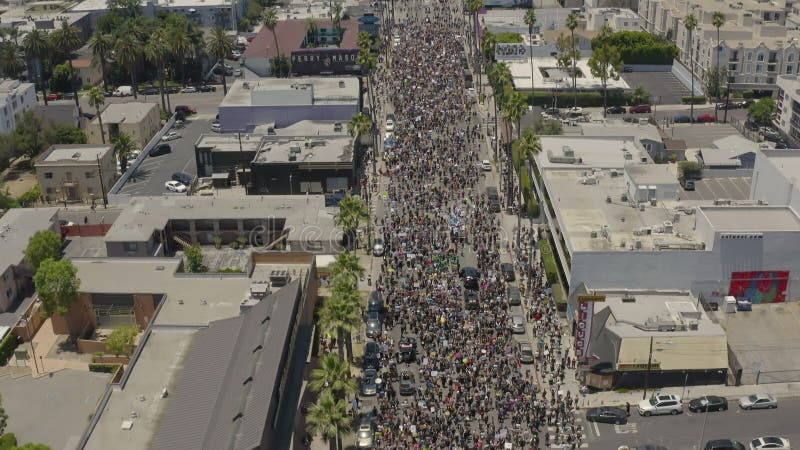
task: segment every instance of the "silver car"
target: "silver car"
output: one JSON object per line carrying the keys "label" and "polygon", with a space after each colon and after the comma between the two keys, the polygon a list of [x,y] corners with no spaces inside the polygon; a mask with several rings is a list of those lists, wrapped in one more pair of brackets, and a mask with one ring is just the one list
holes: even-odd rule
{"label": "silver car", "polygon": [[356,436],[356,447],[359,449],[363,449],[372,448],[373,444],[373,440],[374,434],[371,425],[367,422],[362,422],[359,426]]}
{"label": "silver car", "polygon": [[760,394],[752,394],[748,396],[742,397],[739,400],[739,405],[743,410],[760,409],[773,409],[778,407],[777,399],[771,395],[762,393]]}
{"label": "silver car", "polygon": [[533,350],[532,344],[528,342],[522,342],[519,344],[520,356],[520,362],[525,364],[529,364],[533,363],[535,358]]}
{"label": "silver car", "polygon": [[523,316],[519,315],[513,315],[510,317],[511,321],[511,327],[512,333],[517,334],[525,334],[525,322]]}

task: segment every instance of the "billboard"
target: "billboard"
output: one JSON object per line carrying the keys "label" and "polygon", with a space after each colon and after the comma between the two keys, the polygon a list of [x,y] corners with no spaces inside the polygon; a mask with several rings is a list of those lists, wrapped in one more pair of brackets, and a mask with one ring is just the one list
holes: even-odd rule
{"label": "billboard", "polygon": [[592,322],[594,311],[594,303],[605,301],[605,295],[578,295],[577,299],[578,303],[578,309],[575,340],[575,353],[578,361],[584,361],[589,354],[589,344]]}
{"label": "billboard", "polygon": [[528,58],[528,48],[526,44],[520,43],[497,43],[495,47],[495,60],[520,60]]}
{"label": "billboard", "polygon": [[748,300],[753,303],[772,303],[785,302],[788,288],[789,276],[790,271],[747,271],[745,272],[732,272],[729,290],[729,295],[739,298],[743,298]]}
{"label": "billboard", "polygon": [[324,48],[311,48],[292,51],[291,58],[292,72],[299,75],[338,74],[351,73],[355,74],[361,72],[357,63],[358,49]]}

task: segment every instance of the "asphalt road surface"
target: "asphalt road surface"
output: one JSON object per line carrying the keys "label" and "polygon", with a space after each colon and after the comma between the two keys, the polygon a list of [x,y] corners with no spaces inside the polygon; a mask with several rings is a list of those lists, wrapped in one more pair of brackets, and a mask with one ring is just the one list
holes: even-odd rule
{"label": "asphalt road surface", "polygon": [[706,413],[690,413],[684,402],[685,413],[675,416],[662,416],[640,417],[632,404],[630,422],[625,425],[600,424],[584,422],[586,426],[587,441],[590,449],[614,450],[623,445],[662,445],[671,450],[699,450],[708,441],[714,439],[734,439],[747,446],[752,439],[764,436],[778,436],[788,439],[796,445],[800,443],[800,430],[794,418],[800,413],[800,398],[779,399],[779,407],[774,410],[764,410],[744,411],[739,408],[735,399],[729,399],[729,411]]}

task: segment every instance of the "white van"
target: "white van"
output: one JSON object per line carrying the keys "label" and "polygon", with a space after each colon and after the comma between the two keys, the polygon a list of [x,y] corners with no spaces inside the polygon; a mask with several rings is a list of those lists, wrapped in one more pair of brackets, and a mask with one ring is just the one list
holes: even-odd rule
{"label": "white van", "polygon": [[133,94],[133,88],[130,86],[119,86],[113,93],[114,97],[119,97],[132,96]]}

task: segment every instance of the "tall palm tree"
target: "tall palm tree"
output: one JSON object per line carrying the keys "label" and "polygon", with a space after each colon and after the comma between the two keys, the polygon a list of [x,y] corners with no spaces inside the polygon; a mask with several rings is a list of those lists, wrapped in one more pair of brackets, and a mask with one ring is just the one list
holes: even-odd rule
{"label": "tall palm tree", "polygon": [[693,30],[697,28],[698,24],[696,17],[692,13],[684,18],[684,26],[688,34],[687,38],[689,49],[689,60],[691,77],[690,108],[690,117],[692,117],[692,124],[694,121],[694,116],[693,112],[694,108],[694,98],[695,94],[694,87],[694,70],[693,47],[692,36]]}
{"label": "tall palm tree", "polygon": [[373,44],[373,39],[368,32],[359,32],[357,36],[357,44],[359,48],[363,49],[367,49],[371,51]]}
{"label": "tall palm tree", "polygon": [[[522,136],[518,139],[517,143],[521,161],[519,171],[521,175],[523,170],[527,170],[527,166],[525,165],[525,161],[529,161],[533,164],[535,164],[535,160],[534,156],[542,150],[540,139],[529,127]],[[521,219],[521,213],[518,214],[517,233],[517,240],[518,246],[520,241]],[[525,194],[522,190],[522,185],[518,191],[520,208],[522,208]],[[530,192],[527,192],[527,196],[534,195]]]}
{"label": "tall palm tree", "polygon": [[305,26],[306,38],[306,47],[317,47],[317,40],[318,26],[316,22],[312,19],[308,19]]}
{"label": "tall palm tree", "polygon": [[8,41],[0,43],[0,68],[4,76],[10,78],[15,79],[19,77],[19,73],[25,68],[25,60],[24,55],[20,47],[12,41]]}
{"label": "tall palm tree", "polygon": [[715,97],[716,97],[715,106],[715,120],[717,120],[718,110],[717,105],[719,101],[721,81],[719,78],[720,71],[719,62],[721,49],[720,28],[726,23],[726,18],[724,13],[717,11],[712,14],[712,25],[716,28],[717,34],[716,60],[715,69],[716,72],[715,77],[717,77]]}
{"label": "tall palm tree", "polygon": [[18,39],[19,41],[20,32],[18,28],[14,27],[11,27],[7,32],[8,37],[16,46],[20,46],[19,45]]}
{"label": "tall palm tree", "polygon": [[120,133],[113,142],[113,148],[120,166],[121,172],[125,172],[127,168],[127,156],[137,149],[138,145],[132,140],[131,136],[125,133]]}
{"label": "tall palm tree", "polygon": [[339,202],[339,212],[335,215],[334,220],[335,224],[341,228],[347,237],[348,246],[354,243],[355,233],[356,229],[360,223],[369,219],[369,216],[367,207],[362,199],[348,195]]}
{"label": "tall palm tree", "polygon": [[[357,63],[361,69],[362,81],[362,85],[366,82],[369,91],[370,111],[376,111],[376,97],[373,91],[373,86],[374,84],[371,76],[375,67],[377,66],[377,55],[373,54],[366,48],[361,48],[357,57]],[[374,143],[377,149],[377,139]],[[374,137],[377,138],[377,132]]]}
{"label": "tall palm tree", "polygon": [[339,360],[335,355],[327,355],[320,361],[320,367],[312,370],[309,385],[310,389],[319,394],[324,394],[328,393],[333,394],[335,398],[346,398],[356,393],[357,389],[356,383],[352,376],[350,364]]}
{"label": "tall palm tree", "polygon": [[362,140],[362,144],[364,143],[363,139],[372,129],[373,124],[371,119],[363,113],[356,113],[347,124],[348,133],[353,137],[360,137]]}
{"label": "tall palm tree", "polygon": [[339,450],[342,448],[339,444],[341,432],[349,428],[352,422],[352,417],[347,414],[347,404],[342,400],[337,400],[329,393],[320,396],[316,402],[310,407],[306,420],[307,431],[314,436],[320,436],[325,441],[329,443],[331,450]]}
{"label": "tall palm tree", "polygon": [[578,16],[574,12],[569,14],[566,20],[566,25],[570,32],[570,43],[572,63],[572,69],[571,73],[574,95],[574,106],[577,107],[576,68],[578,53],[575,47],[576,44],[574,35],[574,31],[578,25]]}
{"label": "tall palm tree", "polygon": [[141,62],[143,50],[141,42],[136,37],[128,36],[129,37],[117,39],[114,48],[114,52],[117,62],[120,64],[130,73],[134,98],[138,99],[137,90],[136,70]]}
{"label": "tall palm tree", "polygon": [[336,34],[336,39],[337,45],[340,44],[342,35],[341,30],[341,17],[343,10],[342,5],[340,1],[334,1],[331,7],[331,17],[332,25]]}
{"label": "tall palm tree", "polygon": [[159,92],[163,111],[170,113],[165,100],[165,83],[164,79],[165,63],[170,53],[170,49],[167,39],[167,33],[164,28],[157,28],[150,37],[144,47],[144,54],[145,58],[155,65],[157,70],[157,75],[159,83]]}
{"label": "tall palm tree", "polygon": [[103,144],[106,144],[105,133],[102,120],[101,109],[105,103],[105,97],[102,91],[97,87],[93,87],[89,92],[88,97],[88,101],[90,106],[96,108],[96,116],[98,119],[99,124],[101,133],[101,139]]}
{"label": "tall palm tree", "polygon": [[75,75],[72,59],[72,53],[80,47],[83,42],[80,29],[76,25],[71,25],[65,20],[61,22],[61,27],[53,32],[52,37],[53,47],[66,54],[70,70],[70,84],[76,106],[80,107],[76,88]]}
{"label": "tall palm tree", "polygon": [[170,27],[167,34],[167,41],[172,54],[175,58],[180,67],[180,71],[182,84],[186,88],[186,76],[185,71],[187,55],[193,50],[193,44],[192,40],[184,27],[177,26],[175,27]]}
{"label": "tall palm tree", "polygon": [[474,55],[474,50],[478,50],[478,36],[477,38],[478,22],[477,15],[479,11],[483,5],[483,0],[467,0],[467,7],[471,17],[472,21],[472,28],[473,44],[470,49]]}
{"label": "tall palm tree", "polygon": [[276,57],[280,57],[281,54],[280,51],[278,38],[276,33],[276,29],[278,21],[277,11],[272,7],[267,7],[264,11],[262,18],[264,26],[272,32],[273,38],[275,42],[276,50]]}
{"label": "tall palm tree", "polygon": [[330,266],[331,273],[334,278],[340,276],[351,282],[352,287],[356,287],[356,281],[365,275],[365,268],[361,265],[357,255],[353,252],[347,251],[346,250],[337,254],[334,261]]}
{"label": "tall palm tree", "polygon": [[527,103],[524,96],[521,93],[513,92],[503,105],[503,117],[511,123],[516,123],[517,127],[517,138],[519,139],[521,132],[521,119],[527,109]]}
{"label": "tall palm tree", "polygon": [[[213,30],[210,37],[206,42],[206,50],[209,55],[217,59],[219,65],[224,68],[224,59],[234,50],[234,45],[230,36],[226,33],[224,29],[218,27]],[[223,70],[222,73],[223,88],[224,94],[227,94],[227,88],[225,70]]]}
{"label": "tall palm tree", "polygon": [[[354,330],[358,329],[362,323],[362,319],[358,292],[343,279],[339,278],[331,297],[326,300],[319,314],[319,324],[323,332],[330,334],[336,334],[339,341],[338,349],[339,359],[344,362],[345,359],[344,351],[346,338],[347,338],[349,343],[349,338]],[[352,354],[348,355],[352,358]]]}
{"label": "tall palm tree", "polygon": [[527,10],[524,17],[524,22],[528,27],[529,37],[529,41],[531,48],[529,53],[531,76],[531,88],[533,103],[535,103],[534,88],[534,68],[532,59],[533,55],[532,48],[532,38],[535,25],[537,21],[536,15],[533,9],[533,1],[532,4],[531,9]]}
{"label": "tall palm tree", "polygon": [[93,63],[99,65],[103,78],[103,86],[104,90],[108,90],[107,78],[108,78],[106,69],[114,47],[114,42],[111,35],[103,33],[99,30],[96,30],[89,40],[89,44],[92,54]]}
{"label": "tall palm tree", "polygon": [[39,87],[42,88],[45,105],[47,105],[47,91],[45,71],[45,59],[50,55],[51,42],[47,32],[34,28],[23,37],[22,46],[28,59],[32,61],[32,65],[34,69]]}

